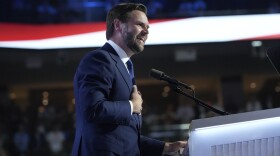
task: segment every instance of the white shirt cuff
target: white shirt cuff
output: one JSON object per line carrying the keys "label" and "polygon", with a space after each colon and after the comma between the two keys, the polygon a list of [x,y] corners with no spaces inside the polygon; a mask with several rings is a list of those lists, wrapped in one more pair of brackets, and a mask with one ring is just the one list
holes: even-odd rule
{"label": "white shirt cuff", "polygon": [[133,104],[131,100],[129,100],[129,101],[131,108],[131,116],[133,112]]}

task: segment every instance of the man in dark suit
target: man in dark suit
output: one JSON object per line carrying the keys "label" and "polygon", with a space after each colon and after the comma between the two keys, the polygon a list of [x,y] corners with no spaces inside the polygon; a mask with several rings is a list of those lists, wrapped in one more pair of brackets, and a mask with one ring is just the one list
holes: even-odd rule
{"label": "man in dark suit", "polygon": [[74,80],[74,88],[76,104],[76,133],[73,147],[72,156],[136,156],[140,155],[147,156],[160,156],[164,153],[174,152],[186,146],[186,141],[179,141],[171,143],[159,141],[154,139],[148,138],[140,134],[141,123],[142,97],[135,84],[133,72],[131,65],[126,63],[130,61],[130,57],[144,50],[144,45],[148,35],[149,22],[146,15],[147,11],[145,6],[141,4],[123,3],[112,8],[109,12],[106,19],[107,25],[106,37],[108,41],[105,45],[100,48],[87,54],[81,61],[77,69]]}

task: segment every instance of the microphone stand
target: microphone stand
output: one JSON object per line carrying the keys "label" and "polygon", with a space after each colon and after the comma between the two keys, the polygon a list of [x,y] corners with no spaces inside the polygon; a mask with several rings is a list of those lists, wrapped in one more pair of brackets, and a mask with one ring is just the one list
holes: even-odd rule
{"label": "microphone stand", "polygon": [[[213,112],[214,112],[220,115],[229,115],[230,113],[223,111],[222,111],[211,106],[207,104],[201,100],[197,98],[194,96],[192,96],[187,93],[186,93],[181,89],[179,84],[175,85],[176,84],[173,84],[171,85],[175,92],[176,92],[189,98],[193,100],[199,105],[212,111]],[[193,89],[192,90],[193,92]]]}

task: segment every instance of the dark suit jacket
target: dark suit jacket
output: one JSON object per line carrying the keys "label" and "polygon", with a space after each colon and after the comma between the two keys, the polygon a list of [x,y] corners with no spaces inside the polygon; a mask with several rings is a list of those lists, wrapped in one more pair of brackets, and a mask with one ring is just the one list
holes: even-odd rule
{"label": "dark suit jacket", "polygon": [[97,151],[109,151],[122,156],[137,156],[135,155],[154,156],[161,156],[164,146],[164,142],[145,137],[140,135],[141,120],[141,116],[136,114],[131,114],[131,107],[129,101],[133,85],[126,68],[116,52],[111,46],[110,44],[106,43],[103,47],[87,54],[81,61],[77,69],[74,79],[74,89],[76,104],[76,131],[72,154],[72,156],[95,156]]}

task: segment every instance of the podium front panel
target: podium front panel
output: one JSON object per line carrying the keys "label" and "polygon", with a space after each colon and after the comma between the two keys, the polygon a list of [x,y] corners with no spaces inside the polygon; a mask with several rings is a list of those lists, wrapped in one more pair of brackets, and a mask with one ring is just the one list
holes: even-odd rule
{"label": "podium front panel", "polygon": [[217,117],[195,120],[193,120],[190,127],[189,142],[189,148],[190,156],[280,156],[280,108],[275,109],[265,110],[260,111],[250,112]]}

